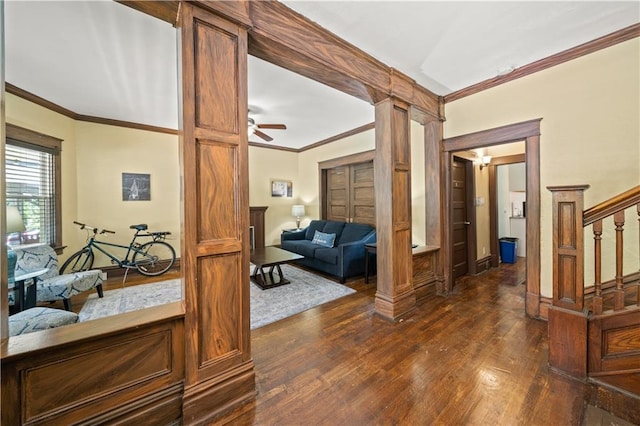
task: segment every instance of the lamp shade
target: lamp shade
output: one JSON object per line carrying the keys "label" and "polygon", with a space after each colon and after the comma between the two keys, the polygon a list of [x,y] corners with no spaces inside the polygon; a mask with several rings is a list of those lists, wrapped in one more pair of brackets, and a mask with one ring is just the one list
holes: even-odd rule
{"label": "lamp shade", "polygon": [[6,215],[6,232],[10,234],[11,233],[21,232],[25,231],[24,223],[20,213],[17,208],[18,207],[12,206],[7,206]]}
{"label": "lamp shade", "polygon": [[305,206],[303,205],[293,205],[291,211],[292,216],[297,217],[304,216],[305,214]]}

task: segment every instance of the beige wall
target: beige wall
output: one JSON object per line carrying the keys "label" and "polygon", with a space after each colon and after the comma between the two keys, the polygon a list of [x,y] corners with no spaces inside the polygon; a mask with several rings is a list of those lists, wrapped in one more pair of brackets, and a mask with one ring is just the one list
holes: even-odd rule
{"label": "beige wall", "polygon": [[[174,135],[85,122],[76,122],[77,175],[77,220],[99,228],[105,228],[115,231],[116,235],[108,235],[103,238],[111,242],[128,245],[134,232],[128,227],[133,224],[147,223],[149,230],[172,232],[167,240],[176,250],[176,254],[180,257],[180,218],[181,212],[178,137]],[[122,173],[135,173],[150,174],[151,194],[151,201],[122,201]],[[110,265],[109,259],[101,255],[96,257],[96,266]],[[120,249],[114,249],[112,254],[122,256],[126,253]],[[74,228],[73,232],[85,235],[83,231]]]}
{"label": "beige wall", "polygon": [[77,235],[72,223],[75,218],[77,208],[76,167],[76,146],[75,121],[67,117],[7,93],[6,98],[5,121],[9,123],[54,137],[62,139],[61,169],[62,189],[62,226],[63,244],[69,247],[61,258],[68,256],[76,247],[80,247],[81,241]]}
{"label": "beige wall", "polygon": [[[541,287],[543,296],[552,295],[551,220],[551,195],[545,188],[550,185],[587,184],[592,186],[585,194],[585,205],[589,207],[640,183],[640,41],[635,39],[447,104],[445,110],[447,120],[444,127],[445,138],[541,117],[541,199],[542,203],[541,234]],[[638,249],[630,249],[626,254],[626,271],[638,270]],[[637,222],[628,218],[629,239],[637,238]],[[592,261],[587,257],[587,266]]]}
{"label": "beige wall", "polygon": [[[132,233],[128,226],[135,223],[147,223],[152,230],[172,231],[171,242],[180,257],[180,214],[178,142],[178,136],[126,128],[77,121],[12,95],[7,94],[6,122],[62,139],[62,204],[63,244],[67,246],[60,258],[63,260],[82,246],[85,241],[86,234],[71,223],[75,220],[99,227],[116,231],[116,235],[105,237],[111,242],[129,244]],[[122,172],[147,173],[151,174],[151,201],[122,202]],[[97,256],[95,266],[103,266],[111,264],[105,259]]]}
{"label": "beige wall", "polygon": [[[291,206],[295,204],[306,204],[301,197],[302,185],[298,176],[298,154],[293,152],[249,146],[249,198],[250,206],[267,206],[268,208],[265,213],[265,245],[272,245],[280,244],[280,236],[282,229],[295,228],[295,218],[291,216]],[[292,181],[293,185],[292,197],[271,197],[271,183],[273,179],[278,180]],[[302,220],[302,224],[308,223],[308,220]],[[309,215],[308,205],[306,211]]]}

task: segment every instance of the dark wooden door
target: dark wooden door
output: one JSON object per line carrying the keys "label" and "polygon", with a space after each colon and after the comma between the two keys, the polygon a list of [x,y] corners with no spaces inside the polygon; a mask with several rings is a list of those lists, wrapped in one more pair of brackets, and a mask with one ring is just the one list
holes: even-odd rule
{"label": "dark wooden door", "polygon": [[325,219],[330,220],[370,224],[375,227],[375,197],[373,160],[368,162],[346,165],[326,170],[326,210]]}
{"label": "dark wooden door", "polygon": [[468,231],[470,223],[469,219],[468,210],[467,181],[467,165],[468,161],[454,157],[452,171],[452,215],[453,237],[453,278],[455,279],[468,273],[469,269],[469,240]]}
{"label": "dark wooden door", "polygon": [[376,226],[375,203],[374,172],[373,161],[350,166],[350,200],[351,222],[368,224],[374,227]]}
{"label": "dark wooden door", "polygon": [[349,215],[349,202],[350,198],[349,189],[349,166],[342,166],[327,170],[326,175],[327,182],[326,189],[326,197],[327,203],[325,219],[337,221],[348,221]]}

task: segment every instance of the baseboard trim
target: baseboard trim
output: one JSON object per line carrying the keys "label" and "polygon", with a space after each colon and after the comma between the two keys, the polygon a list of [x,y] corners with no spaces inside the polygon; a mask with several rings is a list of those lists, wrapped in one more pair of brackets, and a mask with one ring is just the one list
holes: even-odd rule
{"label": "baseboard trim", "polygon": [[476,274],[479,274],[488,270],[491,268],[492,256],[490,255],[488,256],[483,257],[485,258],[477,259],[476,262]]}
{"label": "baseboard trim", "polygon": [[[95,267],[95,269],[99,269],[103,272],[106,273],[108,278],[123,277],[126,271],[126,268],[122,268],[116,265],[111,266],[107,266]],[[175,262],[173,266],[169,271],[179,271],[181,262],[180,258],[176,258]],[[142,276],[136,269],[130,269],[127,276]]]}

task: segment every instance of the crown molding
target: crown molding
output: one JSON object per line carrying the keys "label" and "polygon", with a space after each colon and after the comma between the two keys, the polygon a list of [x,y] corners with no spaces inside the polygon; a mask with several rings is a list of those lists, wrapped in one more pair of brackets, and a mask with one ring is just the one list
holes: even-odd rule
{"label": "crown molding", "polygon": [[18,87],[5,81],[5,88],[6,92],[50,110],[70,118],[77,121],[82,121],[115,126],[168,134],[178,135],[179,131],[174,129],[131,122],[79,114],[32,93]]}
{"label": "crown molding", "polygon": [[563,63],[615,45],[638,37],[640,36],[640,24],[633,25],[575,47],[520,67],[508,74],[491,78],[463,89],[456,91],[444,96],[444,104],[448,103],[480,92],[497,86],[529,75]]}

